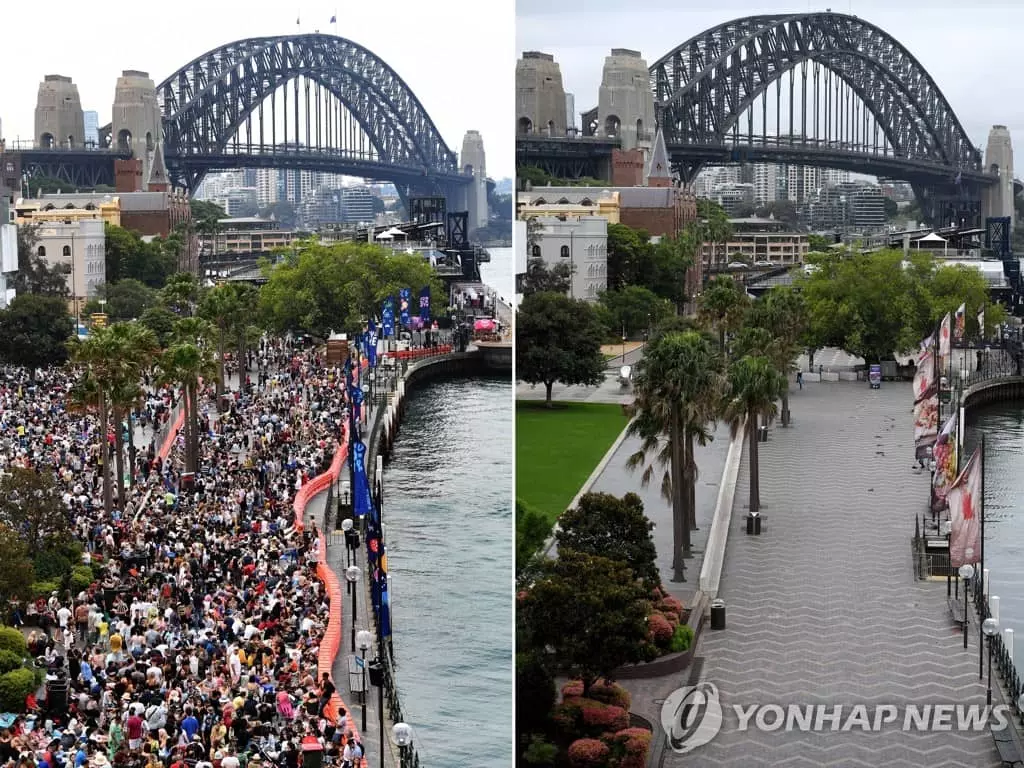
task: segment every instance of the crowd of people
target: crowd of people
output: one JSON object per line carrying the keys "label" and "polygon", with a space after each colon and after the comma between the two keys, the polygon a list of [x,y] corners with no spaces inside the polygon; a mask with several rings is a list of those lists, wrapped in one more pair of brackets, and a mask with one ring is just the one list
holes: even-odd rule
{"label": "crowd of people", "polygon": [[[341,370],[329,369],[318,351],[293,348],[289,341],[264,339],[235,379],[226,407],[218,413],[211,386],[204,393],[200,472],[183,476],[176,442],[166,458],[160,455],[159,434],[151,427],[137,464],[138,480],[109,516],[104,511],[100,461],[113,436],[101,434],[94,415],[68,410],[68,396],[75,375],[72,369],[48,370],[32,378],[26,370],[7,368],[0,375],[0,467],[23,466],[52,473],[61,488],[73,531],[85,548],[83,559],[103,575],[80,594],[56,593],[15,609],[11,620],[26,632],[32,653],[47,670],[47,683],[26,702],[27,712],[0,715],[0,765],[21,768],[248,768],[272,761],[282,768],[298,768],[303,739],[317,738],[329,765],[359,766],[363,753],[344,710],[335,719],[327,706],[335,689],[328,675],[316,676],[319,646],[329,613],[327,596],[313,569],[320,555],[315,531],[295,528],[293,501],[298,490],[329,465],[347,419]],[[150,425],[167,424],[176,406],[174,392],[150,383],[145,407]]]}

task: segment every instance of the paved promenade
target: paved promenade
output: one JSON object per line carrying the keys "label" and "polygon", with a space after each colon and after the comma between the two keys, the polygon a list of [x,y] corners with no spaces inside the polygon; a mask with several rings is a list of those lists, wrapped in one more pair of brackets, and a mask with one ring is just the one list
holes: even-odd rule
{"label": "paved promenade", "polygon": [[591,490],[621,496],[632,491],[642,498],[645,513],[655,525],[654,533],[659,571],[666,590],[688,605],[697,588],[704,549],[710,529],[721,477],[730,440],[728,427],[721,424],[715,433],[715,439],[705,447],[696,447],[698,471],[696,494],[697,520],[698,530],[692,533],[693,558],[686,560],[686,583],[672,583],[672,506],[661,496],[661,469],[657,468],[648,487],[641,488],[642,469],[632,472],[625,466],[628,458],[639,449],[641,441],[635,437],[629,437],[622,442]]}
{"label": "paved promenade", "polygon": [[[727,630],[704,632],[696,654],[704,659],[701,680],[715,684],[720,691],[724,717],[722,730],[711,742],[684,756],[667,750],[665,766],[734,766],[741,768],[764,766],[887,766],[997,766],[1001,764],[988,731],[904,733],[898,727],[881,733],[773,731],[738,731],[733,704],[826,705],[985,704],[985,689],[978,679],[977,629],[971,634],[968,652],[948,613],[944,584],[916,581],[910,551],[914,514],[921,511],[927,492],[927,476],[912,474],[912,432],[909,384],[885,383],[879,391],[854,382],[808,387],[792,393],[793,427],[772,429],[770,441],[760,447],[764,534],[748,538],[742,528],[748,494],[747,458],[744,454],[720,592],[727,604]],[[680,679],[665,687],[665,694],[688,680]]]}

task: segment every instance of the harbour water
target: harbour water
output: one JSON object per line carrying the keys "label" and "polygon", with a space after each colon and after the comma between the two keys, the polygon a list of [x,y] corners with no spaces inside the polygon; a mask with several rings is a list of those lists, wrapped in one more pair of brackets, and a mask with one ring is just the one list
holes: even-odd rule
{"label": "harbour water", "polygon": [[514,298],[515,284],[515,273],[513,253],[513,248],[490,248],[491,261],[480,265],[481,276],[484,283],[494,289],[507,303],[511,304]]}
{"label": "harbour water", "polygon": [[513,595],[512,495],[513,415],[511,379],[473,378],[433,383],[410,392],[403,423],[384,477],[383,519],[388,547],[397,682],[405,718],[414,729],[415,743],[424,764],[452,768],[475,768],[513,765],[512,681]]}
{"label": "harbour water", "polygon": [[964,462],[980,441],[980,434],[985,434],[985,566],[990,572],[990,595],[1000,597],[1000,629],[1012,628],[1017,639],[1014,647],[1015,665],[1019,671],[1024,671],[1024,553],[1024,509],[1019,502],[1024,496],[1024,402],[1000,402],[973,409],[966,423]]}

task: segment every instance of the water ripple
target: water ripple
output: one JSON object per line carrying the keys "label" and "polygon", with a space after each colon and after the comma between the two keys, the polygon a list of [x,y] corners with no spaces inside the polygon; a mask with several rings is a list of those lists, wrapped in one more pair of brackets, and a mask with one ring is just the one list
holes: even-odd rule
{"label": "water ripple", "polygon": [[512,495],[513,411],[511,382],[489,379],[465,379],[428,385],[411,393],[398,441],[384,478],[389,564],[393,572],[392,599],[397,678],[404,714],[414,727],[419,751],[427,764],[459,768],[513,765],[512,701],[513,570]]}

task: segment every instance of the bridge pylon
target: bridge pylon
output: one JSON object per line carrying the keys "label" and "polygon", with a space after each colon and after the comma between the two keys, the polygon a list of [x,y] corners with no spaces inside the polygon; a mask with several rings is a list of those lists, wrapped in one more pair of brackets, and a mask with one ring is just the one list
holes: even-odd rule
{"label": "bridge pylon", "polygon": [[605,58],[598,102],[597,126],[598,136],[620,137],[622,150],[642,149],[647,154],[650,149],[655,130],[655,116],[654,103],[647,63],[638,51],[623,49],[612,49],[610,55]]}
{"label": "bridge pylon", "polygon": [[985,154],[985,166],[988,171],[998,176],[998,182],[982,190],[982,210],[984,218],[1009,218],[1011,233],[1015,222],[1013,157],[1012,142],[1008,128],[1004,125],[994,125],[989,134]]}
{"label": "bridge pylon", "polygon": [[131,152],[134,157],[143,162],[142,177],[145,181],[150,175],[154,151],[163,137],[161,116],[154,82],[147,72],[135,70],[124,70],[117,81],[112,109],[111,140],[113,147]]}
{"label": "bridge pylon", "polygon": [[486,160],[482,136],[477,130],[470,130],[465,133],[462,145],[460,161],[460,167],[463,173],[473,175],[472,185],[468,188],[467,199],[468,206],[456,210],[468,210],[470,231],[486,227],[488,223]]}

